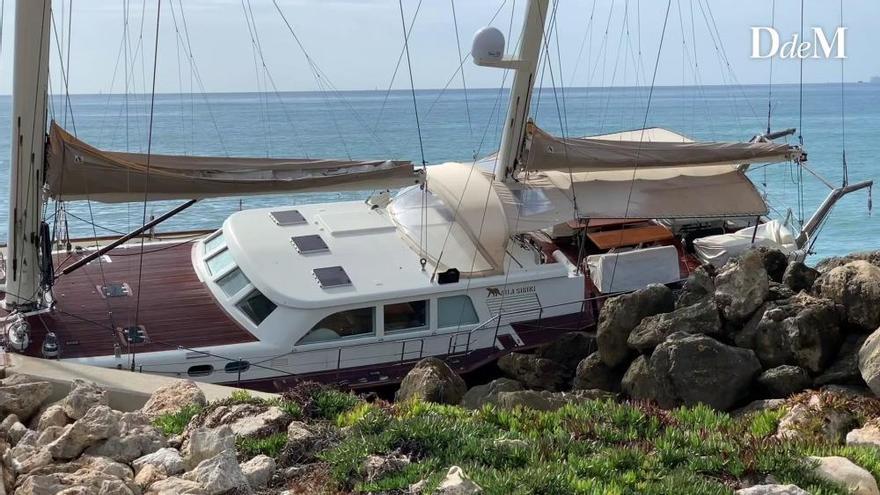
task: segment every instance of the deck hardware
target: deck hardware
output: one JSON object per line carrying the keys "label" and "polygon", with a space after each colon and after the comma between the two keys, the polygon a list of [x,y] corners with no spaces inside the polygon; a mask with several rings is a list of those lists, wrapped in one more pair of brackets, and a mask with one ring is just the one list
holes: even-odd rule
{"label": "deck hardware", "polygon": [[314,234],[310,235],[296,236],[291,237],[291,242],[300,254],[310,254],[324,252],[329,252],[329,248],[320,235]]}
{"label": "deck hardware", "polygon": [[313,274],[321,287],[325,289],[346,286],[351,286],[352,282],[345,271],[342,266],[332,266],[313,269]]}
{"label": "deck hardware", "polygon": [[130,296],[132,295],[131,287],[128,283],[122,282],[111,282],[101,286],[95,286],[104,299],[110,298]]}
{"label": "deck hardware", "polygon": [[271,211],[269,214],[273,221],[279,226],[288,226],[299,225],[307,223],[305,218],[298,210],[294,209],[294,210]]}

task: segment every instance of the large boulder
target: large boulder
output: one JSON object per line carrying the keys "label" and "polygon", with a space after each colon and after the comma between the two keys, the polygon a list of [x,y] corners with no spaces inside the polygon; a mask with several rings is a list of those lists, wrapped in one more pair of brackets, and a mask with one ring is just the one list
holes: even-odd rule
{"label": "large boulder", "polygon": [[708,298],[690,306],[680,307],[672,312],[649,316],[643,319],[631,332],[627,341],[629,346],[642,353],[648,353],[673,333],[678,332],[697,334],[717,335],[721,333],[722,326],[717,307],[713,299]]}
{"label": "large boulder", "polygon": [[416,398],[426,401],[449,404],[458,404],[466,391],[467,387],[463,379],[459,376],[444,362],[436,358],[431,357],[420,360],[404,378],[397,393],[396,399],[400,401]]}
{"label": "large boulder", "polygon": [[69,418],[75,420],[82,418],[92,407],[101,405],[105,406],[109,406],[109,394],[107,390],[92,382],[88,382],[80,379],[74,379],[71,391],[58,404]]}
{"label": "large boulder", "polygon": [[866,261],[857,260],[831,270],[821,276],[817,279],[813,288],[818,295],[832,300],[846,308],[846,313],[849,323],[864,330],[872,330],[880,326],[880,268]]}
{"label": "large boulder", "polygon": [[487,384],[474,386],[465,393],[461,402],[461,406],[471,409],[478,409],[487,404],[495,404],[496,402],[498,393],[523,390],[523,385],[518,381],[503,377],[493,380]]}
{"label": "large boulder", "polygon": [[784,274],[788,265],[788,258],[785,254],[778,250],[761,246],[754,250],[761,256],[766,271],[770,280],[778,283],[782,282]]}
{"label": "large boulder", "polygon": [[229,427],[225,425],[215,429],[200,428],[191,432],[183,450],[184,464],[188,469],[192,469],[205,460],[227,451],[235,452],[235,435]]}
{"label": "large boulder", "polygon": [[826,258],[818,262],[816,268],[819,272],[823,274],[833,269],[851,262],[858,260],[866,261],[876,266],[880,267],[880,250],[873,251],[866,251],[848,254],[848,255],[840,257],[832,257]]}
{"label": "large boulder", "polygon": [[657,383],[656,400],[664,409],[681,405],[690,406],[701,403],[726,411],[746,396],[753,379],[761,370],[760,363],[752,351],[726,345],[708,336],[696,334],[675,333],[656,348],[650,359],[651,370]]}
{"label": "large boulder", "polygon": [[39,414],[39,415],[34,426],[37,431],[42,431],[51,426],[66,426],[70,420],[63,408],[60,404],[52,404]]}
{"label": "large boulder", "polygon": [[690,274],[683,285],[675,304],[676,308],[690,306],[699,302],[705,299],[714,297],[715,287],[714,279],[715,271],[713,265],[705,265],[697,268]]}
{"label": "large boulder", "polygon": [[757,382],[764,396],[770,398],[784,398],[801,391],[811,386],[812,380],[808,372],[803,368],[797,366],[784,365],[766,370],[758,376]]}
{"label": "large boulder", "polygon": [[247,479],[236,460],[234,450],[220,453],[202,461],[190,471],[182,475],[183,479],[199,483],[208,495],[218,495],[230,493],[246,494],[251,492]]}
{"label": "large boulder", "polygon": [[850,493],[854,495],[880,495],[880,489],[870,472],[844,457],[832,456],[828,457],[809,457],[816,464],[814,474],[820,478],[841,485]]}
{"label": "large boulder", "polygon": [[656,384],[649,360],[646,356],[640,355],[632,362],[623,376],[621,386],[624,393],[633,399],[644,400],[654,400],[656,396]]}
{"label": "large boulder", "polygon": [[526,387],[554,391],[561,390],[566,387],[572,375],[572,371],[555,361],[530,354],[511,353],[501,357],[496,364],[501,372],[508,377],[523,383]]}
{"label": "large boulder", "polygon": [[875,448],[880,448],[880,426],[876,420],[872,420],[860,428],[854,429],[848,432],[845,440],[847,445],[858,446],[867,446]]}
{"label": "large boulder", "polygon": [[660,284],[652,284],[644,289],[610,298],[604,303],[600,312],[597,329],[597,344],[600,357],[607,366],[614,368],[626,363],[632,351],[626,343],[630,333],[645,317],[673,311],[675,306],[673,292],[667,287]]}
{"label": "large boulder", "polygon": [[248,484],[251,488],[258,489],[265,488],[274,473],[276,466],[275,460],[271,457],[264,455],[258,455],[248,461],[240,465],[241,470],[247,480]]}
{"label": "large boulder", "polygon": [[29,382],[6,384],[0,386],[0,417],[4,417],[10,414],[14,414],[18,417],[20,421],[26,422],[31,418],[41,405],[52,394],[52,387],[51,383],[44,381]]}
{"label": "large boulder", "polygon": [[120,421],[124,413],[110,409],[108,406],[100,405],[91,408],[86,414],[71,425],[67,426],[64,432],[54,441],[48,445],[49,452],[57,459],[71,459],[80,455],[85,449],[113,436],[120,435]]}
{"label": "large boulder", "polygon": [[840,444],[844,441],[846,434],[858,424],[855,414],[842,403],[839,398],[829,394],[821,394],[813,393],[808,399],[797,402],[783,415],[779,422],[776,434],[777,438],[788,440],[820,441]]}
{"label": "large boulder", "polygon": [[201,484],[197,482],[182,479],[178,477],[170,477],[163,480],[153,483],[145,493],[145,495],[207,495],[207,492],[203,489]]}
{"label": "large boulder", "polygon": [[148,465],[152,465],[160,467],[166,474],[172,476],[184,472],[185,468],[184,462],[180,452],[175,449],[166,447],[149,454],[143,456],[134,460],[131,464],[135,471],[139,471]]}
{"label": "large boulder", "polygon": [[715,299],[724,318],[735,322],[744,321],[762,305],[769,295],[769,278],[763,262],[763,257],[758,251],[750,250],[738,258],[729,260],[719,271],[715,278]]}
{"label": "large boulder", "polygon": [[152,419],[154,419],[164,414],[175,412],[187,406],[205,406],[207,402],[205,395],[195,382],[191,380],[178,380],[171,384],[157,389],[151,396],[141,409],[142,412]]}
{"label": "large boulder", "polygon": [[858,367],[862,377],[868,386],[874,394],[880,396],[880,327],[868,336],[858,353]]}
{"label": "large boulder", "polygon": [[293,421],[288,425],[287,432],[288,440],[281,458],[283,464],[295,464],[311,460],[320,449],[325,440],[325,436],[321,430],[314,426],[298,421]]}
{"label": "large boulder", "polygon": [[836,356],[823,372],[814,379],[814,386],[822,386],[831,384],[852,385],[864,385],[864,381],[861,376],[859,369],[859,361],[858,354],[867,337],[863,335],[851,334],[845,338]]}
{"label": "large boulder", "polygon": [[521,390],[523,391],[500,392],[497,397],[496,405],[502,409],[512,409],[519,407],[542,411],[549,411],[556,410],[568,404],[579,403],[591,400],[607,400],[615,398],[614,394],[598,390],[585,390],[570,392],[553,392],[545,390]]}
{"label": "large boulder", "polygon": [[576,368],[579,362],[588,355],[596,350],[596,337],[584,332],[569,332],[562,335],[553,341],[537,348],[535,352],[536,356],[554,361],[572,370]]}
{"label": "large boulder", "polygon": [[619,391],[624,370],[611,368],[603,363],[597,351],[584,358],[577,366],[573,382],[573,389],[578,390],[586,390],[597,389],[615,392]]}
{"label": "large boulder", "polygon": [[233,433],[239,437],[263,437],[283,431],[292,418],[288,414],[278,407],[255,402],[247,402],[227,405],[220,405],[203,414],[197,416],[187,425],[187,430],[191,431],[197,428],[207,428],[212,429],[225,425],[229,426]]}
{"label": "large boulder", "polygon": [[768,303],[745,326],[735,337],[736,345],[753,349],[763,365],[768,368],[789,364],[801,366],[812,373],[819,373],[836,357],[841,341],[841,331],[840,326],[841,314],[840,307],[826,299],[819,299],[801,291],[787,300]]}
{"label": "large boulder", "polygon": [[119,433],[88,448],[87,453],[94,455],[108,457],[120,462],[128,463],[147,454],[155,452],[166,446],[166,439],[159,430],[154,427],[148,417],[140,411],[122,413],[119,422]]}
{"label": "large boulder", "polygon": [[818,271],[810,267],[799,261],[794,261],[787,266],[781,282],[795,292],[806,291],[810,291],[820,274]]}

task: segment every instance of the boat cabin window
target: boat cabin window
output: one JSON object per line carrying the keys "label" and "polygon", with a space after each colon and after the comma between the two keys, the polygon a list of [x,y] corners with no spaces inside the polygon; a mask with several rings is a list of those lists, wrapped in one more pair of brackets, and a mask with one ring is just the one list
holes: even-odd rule
{"label": "boat cabin window", "polygon": [[421,300],[392,304],[386,304],[384,307],[384,330],[386,333],[404,330],[416,330],[427,329],[429,325],[428,312],[428,300]]}
{"label": "boat cabin window", "polygon": [[222,230],[218,230],[213,236],[209,238],[204,242],[205,254],[208,254],[216,250],[221,247],[225,247],[225,239],[223,235]]}
{"label": "boat cabin window", "polygon": [[311,330],[298,341],[296,345],[330,341],[350,337],[375,335],[375,307],[367,307],[338,312],[324,318],[313,326]]}
{"label": "boat cabin window", "polygon": [[438,328],[454,327],[479,323],[479,319],[470,297],[466,295],[453,295],[455,296],[439,297],[437,301],[437,312]]}
{"label": "boat cabin window", "polygon": [[235,269],[217,280],[218,285],[226,295],[230,297],[235,295],[250,283],[248,279],[239,268],[235,268]]}
{"label": "boat cabin window", "polygon": [[236,305],[255,325],[259,325],[275,310],[277,306],[259,291],[256,290],[252,292]]}
{"label": "boat cabin window", "polygon": [[198,365],[192,366],[188,369],[187,374],[194,377],[199,376],[207,376],[213,373],[214,370],[212,365],[207,364],[205,365]]}
{"label": "boat cabin window", "polygon": [[212,275],[216,275],[224,271],[235,264],[232,256],[228,249],[224,248],[220,252],[210,257],[206,262],[209,271]]}

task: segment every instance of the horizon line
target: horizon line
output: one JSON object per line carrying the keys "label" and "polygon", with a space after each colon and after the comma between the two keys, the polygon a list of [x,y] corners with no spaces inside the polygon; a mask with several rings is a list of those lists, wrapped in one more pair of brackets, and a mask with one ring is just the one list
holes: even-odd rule
{"label": "horizon line", "polygon": [[[660,88],[689,88],[722,87],[766,87],[770,85],[766,83],[745,83],[741,84],[659,85],[653,86]],[[231,94],[252,94],[275,93],[274,91],[230,90],[227,91],[189,92],[185,93],[157,91],[155,95],[214,94],[218,95]],[[51,93],[50,96],[63,96],[67,94],[74,96],[142,95],[148,95],[152,93],[142,92],[125,93],[119,92],[73,92],[69,93]],[[630,86],[570,86],[562,87],[563,90],[596,89],[620,89],[651,88],[647,85]],[[347,93],[366,92],[412,92],[410,88],[376,89],[346,89],[332,90],[331,92]],[[290,90],[280,90],[276,93],[324,93],[331,90],[310,89],[308,90],[296,89]],[[460,91],[464,91],[464,88],[416,88],[415,92]],[[845,85],[876,84],[873,77],[868,80],[845,81]],[[827,82],[804,82],[803,86],[834,85],[840,85],[839,81],[831,81]],[[468,87],[467,91],[483,91],[490,90],[497,91],[499,87]],[[799,86],[799,82],[787,82],[785,83],[773,83],[772,86]],[[536,86],[535,89],[547,89],[552,90],[554,86]],[[10,97],[12,93],[0,93],[0,97]],[[504,91],[510,88],[503,88]]]}

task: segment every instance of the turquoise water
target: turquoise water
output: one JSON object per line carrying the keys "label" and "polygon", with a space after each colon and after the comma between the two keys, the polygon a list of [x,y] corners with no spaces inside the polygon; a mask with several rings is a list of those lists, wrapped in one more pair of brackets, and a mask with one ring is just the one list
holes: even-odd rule
{"label": "turquoise water", "polygon": [[[339,93],[225,94],[157,95],[153,115],[153,152],[240,156],[392,158],[421,160],[410,92],[359,91]],[[702,140],[745,140],[766,129],[768,94],[767,86],[656,87],[647,111],[648,88],[568,88],[564,91],[545,88],[534,97],[538,124],[551,132],[569,135],[588,135],[641,127],[646,118],[649,126],[664,126]],[[501,121],[506,109],[506,93],[487,89],[483,90],[417,91],[417,97],[426,162],[465,161],[491,152],[498,147]],[[148,95],[72,95],[68,112],[62,98],[53,98],[50,112],[54,118],[91,144],[115,150],[146,151],[150,103]],[[806,85],[803,94],[803,135],[811,166],[834,184],[841,181],[841,89],[839,85]],[[880,177],[874,151],[880,140],[880,84],[850,84],[845,87],[846,111],[846,151],[851,181]],[[818,258],[866,249],[877,249],[880,244],[880,221],[867,212],[867,193],[853,194],[839,203],[815,247]],[[241,208],[363,198],[368,193],[325,193],[205,200],[164,224],[158,230],[218,227],[230,212]],[[826,195],[829,189],[813,176],[804,174],[802,208],[799,204],[796,171],[785,163],[754,170],[749,174],[781,216],[789,209],[808,218]],[[142,204],[76,203],[69,206],[69,223],[72,236],[105,235],[136,228],[141,224]],[[10,98],[0,96],[0,210],[5,211],[0,226],[0,238],[5,239],[8,186]],[[799,91],[796,85],[773,86],[773,130],[799,126]],[[149,205],[148,214],[160,214],[180,202],[156,202]]]}

